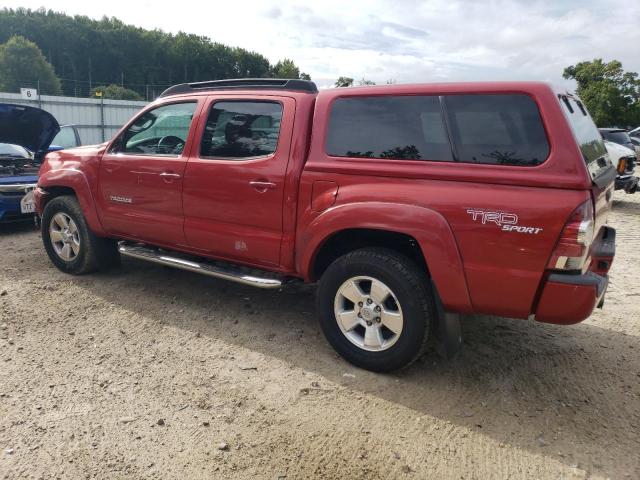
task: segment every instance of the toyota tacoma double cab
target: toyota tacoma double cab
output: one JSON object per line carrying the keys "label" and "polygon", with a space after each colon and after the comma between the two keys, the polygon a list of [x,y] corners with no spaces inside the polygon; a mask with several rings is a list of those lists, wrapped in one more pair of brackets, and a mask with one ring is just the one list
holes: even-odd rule
{"label": "toyota tacoma double cab", "polygon": [[42,216],[42,239],[50,260],[63,272],[82,274],[115,265],[123,255],[263,288],[277,288],[292,280],[318,283],[317,304],[321,327],[330,344],[349,362],[372,371],[388,371],[409,365],[439,338],[448,346],[458,337],[458,314],[487,314],[559,324],[574,324],[587,318],[603,302],[615,249],[615,230],[606,225],[616,174],[599,133],[580,98],[538,82],[463,83],[376,86],[319,90],[310,80],[244,79],[174,85],[139,113],[108,143],[48,153],[42,166],[35,195],[37,212]]}

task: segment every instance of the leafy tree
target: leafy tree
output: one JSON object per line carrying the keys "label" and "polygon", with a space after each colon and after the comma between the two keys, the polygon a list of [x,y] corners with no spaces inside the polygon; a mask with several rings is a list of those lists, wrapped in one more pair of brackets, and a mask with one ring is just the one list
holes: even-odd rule
{"label": "leafy tree", "polygon": [[334,86],[339,88],[344,87],[351,87],[353,84],[354,80],[353,78],[341,76],[336,81],[334,85]]}
{"label": "leafy tree", "polygon": [[0,43],[6,42],[12,35],[20,35],[34,42],[42,51],[61,80],[63,93],[68,95],[87,94],[96,85],[120,84],[126,79],[125,86],[150,99],[172,84],[229,78],[272,77],[275,69],[288,78],[308,78],[307,74],[302,73],[291,60],[284,60],[272,66],[266,57],[258,53],[213,42],[207,37],[181,32],[173,34],[157,30],[147,30],[126,24],[116,18],[103,17],[100,21],[83,16],[72,16],[44,9],[37,10],[0,8]]}
{"label": "leafy tree", "polygon": [[586,105],[596,124],[601,127],[636,125],[640,123],[640,83],[637,72],[624,72],[621,62],[614,60],[607,63],[598,58],[591,61],[584,61],[568,67],[564,69],[563,78],[574,79],[578,84],[577,93]]}
{"label": "leafy tree", "polygon": [[143,97],[136,92],[120,85],[112,84],[106,86],[101,86],[93,88],[91,92],[91,97],[95,97],[97,98],[102,97],[106,99],[125,100],[144,100]]}
{"label": "leafy tree", "polygon": [[375,85],[377,84],[373,81],[366,79],[364,77],[358,81],[359,86],[368,86]]}
{"label": "leafy tree", "polygon": [[273,66],[271,70],[271,76],[275,78],[298,79],[311,80],[311,78],[308,74],[301,72],[292,60],[288,59],[283,59],[285,60],[280,61]]}
{"label": "leafy tree", "polygon": [[56,75],[52,66],[46,59],[36,44],[21,36],[11,36],[7,42],[0,46],[0,90],[17,92],[22,87],[34,87],[38,85],[41,94],[59,95],[61,91],[60,81]]}

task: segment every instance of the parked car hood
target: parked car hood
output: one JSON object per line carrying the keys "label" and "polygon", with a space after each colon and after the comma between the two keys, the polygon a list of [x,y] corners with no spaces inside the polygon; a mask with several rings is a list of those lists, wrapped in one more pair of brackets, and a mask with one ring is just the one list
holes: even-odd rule
{"label": "parked car hood", "polygon": [[631,156],[636,156],[635,151],[628,148],[619,144],[605,140],[604,142],[610,157],[615,166],[620,158]]}
{"label": "parked car hood", "polygon": [[10,104],[0,104],[0,143],[5,143],[19,145],[34,153],[37,157],[41,157],[47,149],[60,129],[59,125],[55,118],[49,113],[41,109],[29,106]]}

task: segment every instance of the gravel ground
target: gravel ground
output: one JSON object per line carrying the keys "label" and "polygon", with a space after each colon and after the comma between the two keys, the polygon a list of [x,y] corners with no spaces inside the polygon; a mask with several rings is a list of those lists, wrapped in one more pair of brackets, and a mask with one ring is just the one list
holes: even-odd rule
{"label": "gravel ground", "polygon": [[3,226],[0,235],[0,478],[225,478],[386,478],[616,478],[640,478],[640,285],[640,196],[617,195],[610,223],[618,229],[618,251],[605,308],[580,325],[564,327],[482,316],[464,318],[465,347],[460,357],[448,363],[431,354],[400,374],[382,375],[359,370],[342,361],[326,343],[315,320],[313,287],[289,287],[277,292],[263,291],[127,259],[120,270],[80,277],[64,276],[46,258],[38,232],[27,226]]}

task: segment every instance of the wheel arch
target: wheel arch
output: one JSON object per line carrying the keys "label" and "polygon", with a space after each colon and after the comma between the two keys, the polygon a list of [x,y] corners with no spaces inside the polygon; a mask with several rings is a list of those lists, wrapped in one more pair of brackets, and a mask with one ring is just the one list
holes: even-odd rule
{"label": "wheel arch", "polygon": [[424,255],[415,238],[401,232],[368,228],[349,228],[335,232],[321,243],[314,257],[310,273],[313,280],[319,279],[331,263],[341,256],[357,249],[376,247],[389,248],[410,258],[420,266],[428,277],[430,276]]}
{"label": "wheel arch", "polygon": [[300,252],[296,260],[298,270],[307,281],[317,281],[330,262],[354,249],[369,247],[381,247],[390,248],[411,258],[422,267],[435,286],[445,308],[452,311],[467,313],[473,312],[461,258],[453,232],[444,217],[436,211],[417,206],[377,202],[368,202],[341,205],[328,210],[316,217],[298,236],[296,252]]}
{"label": "wheel arch", "polygon": [[96,207],[89,183],[85,175],[80,170],[63,169],[58,170],[51,170],[42,175],[38,180],[38,187],[41,193],[37,202],[37,211],[41,215],[48,202],[57,197],[64,195],[72,195],[76,197],[80,205],[80,207],[90,229],[97,235],[106,235],[97,213]]}

